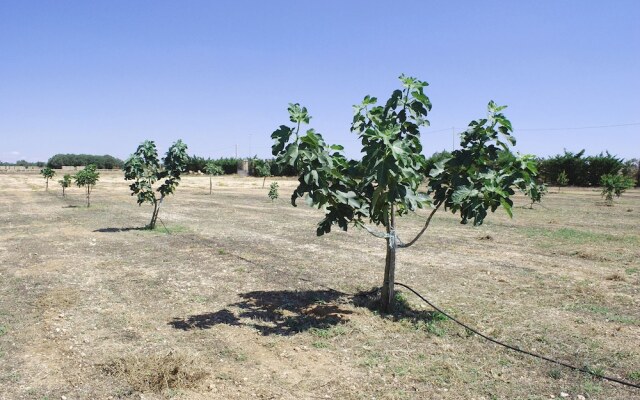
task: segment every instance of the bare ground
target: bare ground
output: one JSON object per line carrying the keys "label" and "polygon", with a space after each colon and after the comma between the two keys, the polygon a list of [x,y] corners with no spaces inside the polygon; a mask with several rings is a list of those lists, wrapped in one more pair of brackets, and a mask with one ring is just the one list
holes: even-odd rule
{"label": "bare ground", "polygon": [[[640,392],[501,349],[440,318],[408,291],[400,293],[406,304],[395,316],[380,316],[371,305],[375,296],[366,293],[381,284],[384,259],[384,242],[358,230],[315,237],[315,225],[322,213],[302,205],[294,209],[287,202],[295,181],[279,179],[283,199],[271,204],[261,179],[230,177],[214,178],[214,195],[208,196],[208,177],[188,176],[163,206],[157,231],[141,230],[152,213],[148,206],[137,207],[120,173],[103,174],[87,210],[81,189],[72,188],[65,199],[53,183],[47,193],[39,175],[0,174],[0,373],[0,399],[208,399],[215,398],[312,399],[547,399],[551,398],[640,399]],[[399,254],[397,280],[408,284],[457,317],[500,340],[602,373],[640,384],[640,190],[626,192],[613,208],[604,205],[596,189],[555,189],[531,210],[517,206],[513,220],[498,211],[480,228],[460,225],[454,215],[439,211],[422,241]],[[421,214],[401,219],[400,234],[405,240],[418,231],[425,217]],[[517,198],[517,205],[526,206],[526,198]]]}

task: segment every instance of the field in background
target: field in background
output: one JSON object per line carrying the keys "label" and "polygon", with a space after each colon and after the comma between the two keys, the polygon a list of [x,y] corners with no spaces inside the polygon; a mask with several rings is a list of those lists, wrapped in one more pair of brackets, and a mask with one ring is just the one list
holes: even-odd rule
{"label": "field in background", "polygon": [[[374,296],[366,293],[382,283],[385,242],[357,229],[315,237],[315,226],[323,214],[303,204],[294,209],[287,201],[296,181],[279,179],[281,200],[272,203],[267,197],[270,178],[262,189],[262,178],[214,177],[214,195],[208,196],[209,177],[188,175],[163,206],[157,231],[141,230],[152,214],[149,206],[138,207],[120,173],[103,173],[87,210],[82,190],[73,187],[64,199],[53,181],[47,193],[40,175],[0,174],[0,399],[153,399],[270,398],[397,399],[541,399],[558,398],[629,399],[640,398],[640,391],[601,381],[499,348],[442,319],[407,291],[401,291],[406,303],[395,316],[381,316],[370,307]],[[454,215],[438,212],[424,238],[411,248],[399,252],[397,278],[464,321],[497,339],[592,370],[640,383],[640,189],[630,190],[611,207],[605,207],[597,189],[554,188],[533,210],[517,207],[511,220],[500,210],[481,227],[461,226]],[[409,239],[424,223],[423,213],[399,220],[400,237]],[[526,198],[517,197],[516,206],[527,206]]]}

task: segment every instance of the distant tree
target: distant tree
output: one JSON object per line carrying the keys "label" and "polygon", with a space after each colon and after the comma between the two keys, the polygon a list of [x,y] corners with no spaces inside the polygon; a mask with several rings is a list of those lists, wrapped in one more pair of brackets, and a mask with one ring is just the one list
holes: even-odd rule
{"label": "distant tree", "polygon": [[258,177],[264,177],[262,187],[263,189],[265,185],[266,178],[271,176],[271,163],[268,161],[259,159],[255,156],[251,161],[250,169],[253,176]]}
{"label": "distant tree", "polygon": [[74,177],[76,185],[79,187],[85,187],[86,189],[87,207],[90,207],[90,196],[91,192],[99,179],[99,174],[95,165],[90,164],[80,171],[78,171]]}
{"label": "distant tree", "polygon": [[[146,202],[153,204],[154,208],[148,229],[155,229],[159,211],[165,196],[174,193],[189,160],[187,152],[187,145],[181,140],[176,141],[168,150],[161,166],[155,144],[155,142],[146,139],[137,149],[135,153],[126,160],[124,165],[125,179],[135,181],[130,186],[133,195],[137,195],[137,203],[141,205]],[[164,180],[158,188],[154,189],[153,185],[160,180]]]}
{"label": "distant tree", "polygon": [[559,187],[558,190],[559,193],[560,191],[560,187],[563,187],[568,185],[569,181],[566,171],[562,170],[558,175],[556,179],[556,181]]}
{"label": "distant tree", "polygon": [[230,157],[232,158],[220,158],[213,161],[222,168],[224,172],[224,174],[236,174],[238,169],[238,163],[242,160],[239,158],[234,158]]}
{"label": "distant tree", "polygon": [[625,161],[623,166],[620,172],[625,176],[633,180],[635,186],[640,186],[640,160],[635,158]]}
{"label": "distant tree", "polygon": [[188,162],[185,168],[185,172],[189,171],[190,172],[205,172],[206,164],[211,161],[210,160],[206,160],[202,157],[197,156],[195,155],[191,155],[193,156],[189,156]]}
{"label": "distant tree", "polygon": [[617,175],[607,174],[602,176],[600,181],[602,188],[601,194],[605,199],[606,203],[609,207],[613,205],[613,196],[620,197],[625,191],[633,186],[633,180],[625,176],[616,174]]}
{"label": "distant tree", "polygon": [[56,172],[52,169],[48,167],[44,167],[46,168],[41,169],[40,173],[46,180],[46,191],[48,191],[48,181],[54,177],[55,173]]}
{"label": "distant tree", "polygon": [[529,209],[533,209],[533,205],[536,203],[541,203],[542,197],[546,195],[548,190],[546,185],[543,183],[538,183],[533,180],[527,183],[524,183],[522,191],[530,200]]}
{"label": "distant tree", "polygon": [[71,182],[72,176],[69,174],[65,174],[62,179],[58,181],[62,188],[62,193],[63,197],[66,197],[65,193],[65,189],[71,186]]}
{"label": "distant tree", "polygon": [[91,164],[95,165],[97,169],[114,169],[121,168],[123,164],[123,161],[110,155],[99,155],[77,154],[57,154],[48,159],[47,166],[54,168],[60,168],[63,166],[85,166]]}
{"label": "distant tree", "polygon": [[212,192],[212,176],[222,175],[224,171],[221,167],[214,162],[212,161],[208,161],[210,162],[207,162],[204,168],[205,173],[209,175],[210,181],[210,191],[209,193],[211,196]]}

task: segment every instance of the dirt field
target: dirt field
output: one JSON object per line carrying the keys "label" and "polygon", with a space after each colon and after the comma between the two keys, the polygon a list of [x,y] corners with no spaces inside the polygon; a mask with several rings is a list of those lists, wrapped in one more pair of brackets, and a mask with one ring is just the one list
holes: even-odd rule
{"label": "dirt field", "polygon": [[[151,216],[151,206],[138,207],[120,173],[103,174],[87,210],[81,188],[71,188],[66,199],[54,182],[47,193],[40,175],[0,174],[0,359],[0,399],[374,399],[640,399],[640,392],[502,349],[439,317],[407,290],[401,293],[407,304],[394,316],[382,316],[369,307],[375,296],[365,293],[382,283],[385,242],[358,230],[315,237],[315,227],[322,213],[303,205],[293,209],[287,202],[295,181],[279,180],[281,199],[272,205],[260,179],[231,177],[214,178],[214,195],[208,195],[209,179],[202,176],[188,176],[163,206],[157,231],[141,230]],[[482,227],[462,226],[453,215],[439,211],[422,241],[398,254],[397,280],[411,286],[455,316],[499,340],[605,374],[640,384],[640,190],[626,192],[613,207],[604,206],[596,189],[553,189],[534,210],[516,207],[513,220],[502,211],[490,216]],[[400,237],[409,239],[423,223],[424,214],[400,219]],[[522,197],[515,200],[520,207],[528,203]]]}

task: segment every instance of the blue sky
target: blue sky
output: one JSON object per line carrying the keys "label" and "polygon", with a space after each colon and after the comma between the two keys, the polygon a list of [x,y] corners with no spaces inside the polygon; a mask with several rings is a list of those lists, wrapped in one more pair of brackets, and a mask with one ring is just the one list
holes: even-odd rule
{"label": "blue sky", "polygon": [[[206,157],[234,156],[237,144],[239,156],[270,156],[270,133],[287,120],[286,104],[297,101],[310,108],[312,126],[323,134],[328,142],[344,144],[349,157],[358,157],[358,138],[349,132],[353,105],[369,94],[385,100],[398,83],[401,72],[430,82],[427,93],[434,105],[430,118],[431,126],[422,133],[426,153],[452,148],[452,127],[459,131],[473,119],[484,117],[488,100],[510,105],[506,112],[514,124],[518,151],[545,156],[585,148],[590,155],[606,150],[628,159],[640,157],[640,1],[633,1],[362,1],[4,1],[0,2],[0,161],[45,160],[56,153],[110,154],[125,159],[143,139],[154,139],[162,153],[178,137],[186,141],[191,153]],[[635,124],[618,127],[564,130],[558,128]],[[558,130],[525,130],[550,127]]]}

